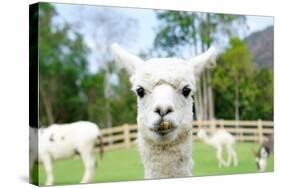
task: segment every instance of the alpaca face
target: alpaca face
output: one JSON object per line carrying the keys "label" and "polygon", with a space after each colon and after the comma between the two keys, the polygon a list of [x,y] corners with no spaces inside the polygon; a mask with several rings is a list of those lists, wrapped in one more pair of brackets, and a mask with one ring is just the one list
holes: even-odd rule
{"label": "alpaca face", "polygon": [[130,80],[132,84],[132,89],[136,94],[138,98],[138,115],[137,119],[138,125],[138,129],[143,137],[144,138],[159,143],[166,143],[174,140],[183,132],[192,127],[192,120],[193,115],[192,111],[193,105],[193,101],[192,96],[195,91],[195,84],[200,74],[205,68],[210,66],[214,62],[216,54],[215,49],[210,49],[205,53],[188,61],[174,58],[157,58],[144,61],[138,57],[129,53],[116,44],[112,44],[112,51],[117,61],[120,65],[126,69],[130,76]]}
{"label": "alpaca face", "polygon": [[[158,142],[167,142],[175,139],[182,129],[186,129],[191,128],[193,101],[192,96],[195,89],[195,76],[193,72],[193,67],[177,59],[151,59],[138,68],[135,73],[131,78],[132,85],[132,89],[136,94],[138,98],[138,115],[137,119],[140,132],[148,139]],[[160,124],[166,122],[170,125],[168,129],[160,130]]]}
{"label": "alpaca face", "polygon": [[207,137],[207,134],[205,130],[203,129],[199,129],[197,135],[199,139],[202,139]]}

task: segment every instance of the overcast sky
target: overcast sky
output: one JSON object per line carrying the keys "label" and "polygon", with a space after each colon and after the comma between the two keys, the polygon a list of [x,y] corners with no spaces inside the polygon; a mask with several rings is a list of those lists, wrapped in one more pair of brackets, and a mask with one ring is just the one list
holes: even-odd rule
{"label": "overcast sky", "polygon": [[[137,24],[137,30],[133,39],[130,38],[130,40],[134,40],[128,47],[132,52],[137,53],[141,51],[145,51],[146,49],[151,48],[154,40],[155,32],[157,25],[157,21],[155,13],[153,10],[149,9],[125,8],[110,7],[105,11],[109,14],[114,8],[114,11],[119,13],[124,16],[136,20]],[[79,19],[79,15],[84,14],[90,13],[97,10],[100,7],[91,5],[80,5],[62,4],[58,4],[54,3],[55,7],[59,14],[58,21],[62,20],[71,23]],[[247,24],[249,28],[241,37],[247,36],[253,32],[261,30],[273,24],[273,17],[257,16],[246,16]],[[87,43],[90,47],[93,46],[93,40],[90,34],[85,29],[81,29],[83,35]],[[94,59],[93,54],[89,56],[90,67],[91,71],[95,72],[97,70],[97,66]]]}

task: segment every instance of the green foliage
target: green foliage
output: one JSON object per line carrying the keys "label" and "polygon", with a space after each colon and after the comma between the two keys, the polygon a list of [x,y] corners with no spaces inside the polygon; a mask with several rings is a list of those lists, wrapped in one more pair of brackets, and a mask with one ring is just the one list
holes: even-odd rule
{"label": "green foliage", "polygon": [[84,43],[83,38],[79,33],[73,31],[67,23],[57,25],[53,24],[53,19],[56,15],[56,12],[53,6],[47,3],[40,3],[39,8],[39,60],[40,98],[39,102],[40,114],[40,124],[47,125],[54,122],[58,123],[76,121],[82,119],[80,111],[77,107],[83,105],[83,100],[80,95],[80,84],[81,80],[86,73],[87,62],[86,57],[88,50]]}
{"label": "green foliage", "polygon": [[193,45],[196,49],[200,47],[200,49],[204,51],[208,47],[214,42],[217,41],[225,36],[229,36],[235,34],[234,25],[237,22],[241,23],[242,26],[246,18],[243,16],[222,14],[208,13],[194,13],[190,12],[168,11],[158,11],[157,16],[160,22],[157,35],[154,43],[156,48],[159,48],[166,52],[168,56],[176,54],[181,56],[181,48],[186,47],[186,45]]}
{"label": "green foliage", "polygon": [[[88,120],[96,123],[101,127],[106,127],[108,117],[107,112],[111,113],[114,126],[126,123],[136,123],[136,98],[130,90],[130,85],[128,75],[123,71],[117,72],[114,62],[107,62],[109,72],[113,75],[116,74],[118,83],[110,83],[110,93],[105,93],[105,79],[106,71],[102,68],[94,74],[87,71],[88,67],[87,57],[89,50],[85,44],[82,35],[74,31],[69,24],[65,22],[57,24],[53,21],[56,16],[60,16],[56,12],[55,8],[50,3],[40,3],[39,12],[39,53],[40,59],[39,63],[40,87],[40,98],[39,102],[40,124],[44,126],[54,123],[64,123],[82,120]],[[111,109],[107,109],[106,102],[110,104]],[[104,97],[108,94],[108,98]]]}
{"label": "green foliage", "polygon": [[[268,69],[258,69],[254,66],[251,54],[246,44],[241,40],[232,36],[237,33],[234,32],[244,26],[245,20],[244,16],[222,14],[206,13],[198,13],[171,11],[158,11],[157,16],[160,22],[157,35],[154,42],[156,49],[160,49],[159,53],[164,56],[177,55],[181,55],[188,45],[194,49],[194,54],[203,51],[213,43],[218,42],[224,38],[229,40],[229,45],[218,60],[218,64],[212,72],[212,81],[207,81],[208,83],[212,82],[213,86],[215,111],[215,117],[225,119],[235,119],[235,100],[239,100],[239,111],[240,119],[263,119],[272,120],[273,116],[273,79],[272,70]],[[201,82],[206,82],[202,77]],[[237,99],[237,89],[239,95]],[[236,25],[239,24],[239,28]]]}
{"label": "green foliage", "polygon": [[129,78],[125,70],[118,71],[118,75],[119,81],[117,85],[112,86],[115,94],[115,96],[111,102],[111,113],[113,118],[113,122],[114,122],[118,125],[120,125],[126,123],[130,123],[132,124],[136,122],[137,110],[136,100],[136,96],[134,94],[131,90],[131,85],[129,81]]}
{"label": "green foliage", "polygon": [[103,85],[105,77],[104,72],[99,72],[93,75],[89,75],[85,76],[83,80],[81,85],[83,90],[82,90],[85,96],[86,100],[84,109],[82,109],[81,113],[85,112],[84,113],[83,119],[84,119],[98,123],[99,126],[104,126],[106,123],[106,118],[104,115],[106,110],[104,104],[106,99],[105,99],[103,91]]}
{"label": "green foliage", "polygon": [[158,12],[157,16],[160,21],[160,28],[158,33],[157,34],[154,42],[156,47],[165,47],[168,52],[168,55],[173,55],[178,49],[177,47],[182,45],[186,45],[186,43],[191,43],[192,37],[192,36],[195,37],[196,35],[195,31],[193,30],[192,25],[196,16],[196,14],[189,13],[183,12],[180,13],[176,11],[166,11],[162,12]]}
{"label": "green foliage", "polygon": [[221,57],[221,61],[225,63],[224,66],[226,70],[230,76],[235,77],[239,77],[239,79],[242,79],[246,77],[251,74],[254,68],[254,64],[252,63],[252,59],[251,54],[245,42],[241,40],[238,38],[231,38],[229,47],[227,47]]}
{"label": "green foliage", "polygon": [[[107,62],[107,69],[101,68],[95,73],[89,73],[87,60],[89,51],[81,34],[77,32],[66,22],[54,22],[55,18],[59,16],[53,6],[47,3],[40,3],[39,10],[39,73],[40,77],[39,100],[40,125],[48,125],[52,123],[64,123],[82,120],[88,120],[96,123],[101,127],[106,127],[108,122],[108,114],[110,113],[113,127],[126,123],[135,123],[137,114],[136,96],[130,89],[129,77],[124,70],[117,70],[115,66],[115,62]],[[266,69],[256,69],[252,64],[252,58],[244,42],[236,38],[230,39],[230,45],[218,60],[218,65],[214,70],[214,74],[213,78],[216,115],[217,118],[234,119],[234,92],[235,78],[239,78],[240,104],[241,119],[273,119],[273,74],[272,70]],[[231,28],[234,21],[243,20],[243,17],[239,17],[231,15],[180,12],[172,11],[163,11],[157,13],[158,18],[160,23],[159,32],[156,36],[155,42],[155,46],[161,49],[168,54],[178,54],[182,46],[191,45],[202,45],[204,48],[224,35],[225,36],[231,34]],[[115,76],[114,81],[109,82],[109,90],[105,89],[106,75],[106,70],[110,76]]]}
{"label": "green foliage", "polygon": [[230,46],[222,53],[217,62],[217,66],[213,71],[213,75],[212,82],[214,86],[215,100],[215,105],[216,117],[224,119],[235,119],[235,87],[238,87],[239,92],[240,110],[240,119],[245,119],[254,120],[258,119],[273,120],[273,77],[271,69],[257,69],[253,64],[251,55],[247,46],[243,41],[237,38],[232,38],[230,41]]}
{"label": "green foliage", "polygon": [[264,68],[256,71],[256,72],[253,79],[255,83],[256,90],[256,96],[255,96],[252,109],[248,112],[252,114],[251,115],[252,119],[260,119],[273,120],[274,105],[273,96],[274,95],[273,86],[274,82],[273,81],[273,70]]}

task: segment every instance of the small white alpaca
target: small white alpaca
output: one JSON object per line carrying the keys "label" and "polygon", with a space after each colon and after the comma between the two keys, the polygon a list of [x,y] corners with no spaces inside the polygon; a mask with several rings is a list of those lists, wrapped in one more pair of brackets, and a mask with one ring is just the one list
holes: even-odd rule
{"label": "small white alpaca", "polygon": [[[239,165],[238,164],[238,161],[236,152],[234,146],[235,148],[235,139],[233,135],[232,135],[224,129],[220,129],[216,131],[213,135],[209,137],[204,129],[199,129],[198,134],[197,133],[198,138],[207,144],[211,145],[212,146],[216,149],[216,155],[218,162],[218,166],[220,167],[224,166],[227,167],[231,165],[231,163],[235,166]],[[224,145],[225,147],[228,155],[227,162],[223,159],[222,155],[223,149]]]}
{"label": "small white alpaca", "polygon": [[117,44],[113,44],[111,47],[113,55],[122,67],[126,69],[129,75],[132,86],[132,90],[138,95],[138,108],[137,123],[138,129],[137,144],[144,167],[144,176],[146,179],[157,178],[180,177],[191,176],[193,163],[192,158],[192,130],[193,111],[192,113],[193,101],[192,96],[195,91],[195,87],[196,81],[203,70],[208,67],[214,66],[214,64],[217,53],[215,49],[211,48],[203,54],[188,60],[172,58],[155,58],[145,61],[136,56],[131,54],[122,48]]}
{"label": "small white alpaca", "polygon": [[[57,125],[59,124],[54,124],[47,128],[40,129],[30,128],[30,178],[35,161],[42,162],[47,175],[46,185],[52,185],[54,181],[53,170],[53,160],[65,159],[73,156],[78,153],[81,157],[84,164],[85,171],[81,183],[90,183],[93,179],[95,164],[94,149],[97,138],[101,139],[100,135],[100,131],[97,125],[93,123],[84,121],[79,121],[79,122]],[[101,141],[100,151],[102,156],[102,143]]]}

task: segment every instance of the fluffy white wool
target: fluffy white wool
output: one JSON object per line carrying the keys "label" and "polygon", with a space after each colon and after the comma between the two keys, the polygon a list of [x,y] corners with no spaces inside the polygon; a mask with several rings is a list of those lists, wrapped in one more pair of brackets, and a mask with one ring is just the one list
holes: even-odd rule
{"label": "fluffy white wool", "polygon": [[[53,159],[61,159],[70,157],[74,155],[76,150],[83,150],[86,145],[86,144],[90,144],[90,149],[94,148],[94,144],[96,141],[100,133],[99,129],[97,125],[93,123],[84,121],[77,122],[66,124],[58,124],[60,125],[54,124],[48,128],[44,130],[41,134],[39,132],[39,161],[43,159],[40,158],[47,153],[51,155]],[[49,139],[52,138],[52,140]]]}
{"label": "fluffy white wool", "polygon": [[46,172],[47,176],[45,185],[52,185],[54,181],[52,162],[59,159],[65,159],[74,156],[77,151],[80,155],[84,164],[85,170],[81,183],[88,183],[92,181],[93,176],[94,172],[95,158],[93,154],[95,145],[97,138],[100,134],[100,131],[98,127],[95,123],[83,121],[76,122],[67,124],[59,124],[61,125],[54,124],[47,128],[41,129],[30,128],[30,141],[31,145],[30,150],[30,174],[34,164],[37,161],[42,163]]}
{"label": "fluffy white wool", "polygon": [[189,85],[194,91],[195,87],[195,78],[193,72],[193,67],[188,63],[182,60],[173,58],[164,58],[162,59],[152,59],[147,61],[136,69],[135,74],[131,77],[131,81],[133,85],[133,90],[139,85],[151,91],[154,87],[161,84],[166,83],[170,85],[176,89],[180,88],[185,85]]}
{"label": "fluffy white wool", "polygon": [[[204,129],[200,129],[198,132],[198,138],[202,140],[204,142],[212,146],[216,149],[216,155],[218,162],[218,166],[220,167],[225,166],[227,167],[231,165],[232,164],[235,166],[239,165],[238,164],[237,154],[235,150],[235,137],[228,132],[224,129],[220,129],[215,132],[212,136],[208,136],[205,130]],[[224,160],[222,155],[224,146],[225,148],[228,156],[227,161]]]}
{"label": "fluffy white wool", "polygon": [[[217,54],[216,50],[212,48],[203,54],[187,61],[182,59],[170,58],[156,58],[144,61],[138,57],[131,54],[122,48],[117,44],[112,44],[112,52],[120,66],[126,69],[130,76],[130,80],[132,84],[132,89],[135,93],[138,88],[143,88],[145,93],[144,97],[138,97],[138,113],[137,117],[138,131],[137,144],[145,169],[145,178],[155,178],[182,177],[192,175],[192,126],[193,115],[192,111],[193,103],[192,95],[195,91],[195,86],[196,80],[202,71],[207,67],[211,67],[214,63],[215,58]],[[166,121],[171,123],[173,128],[165,135],[160,134],[157,130],[160,121]],[[184,96],[182,92],[184,87],[190,88],[191,92],[188,96]]]}
{"label": "fluffy white wool", "polygon": [[146,179],[157,178],[180,177],[191,176],[192,174],[193,161],[192,158],[192,135],[190,129],[185,128],[180,135],[178,135],[177,139],[169,143],[163,144],[159,144],[147,139],[142,136],[141,132],[138,133],[138,138],[137,142],[139,151],[145,168],[144,176]]}

